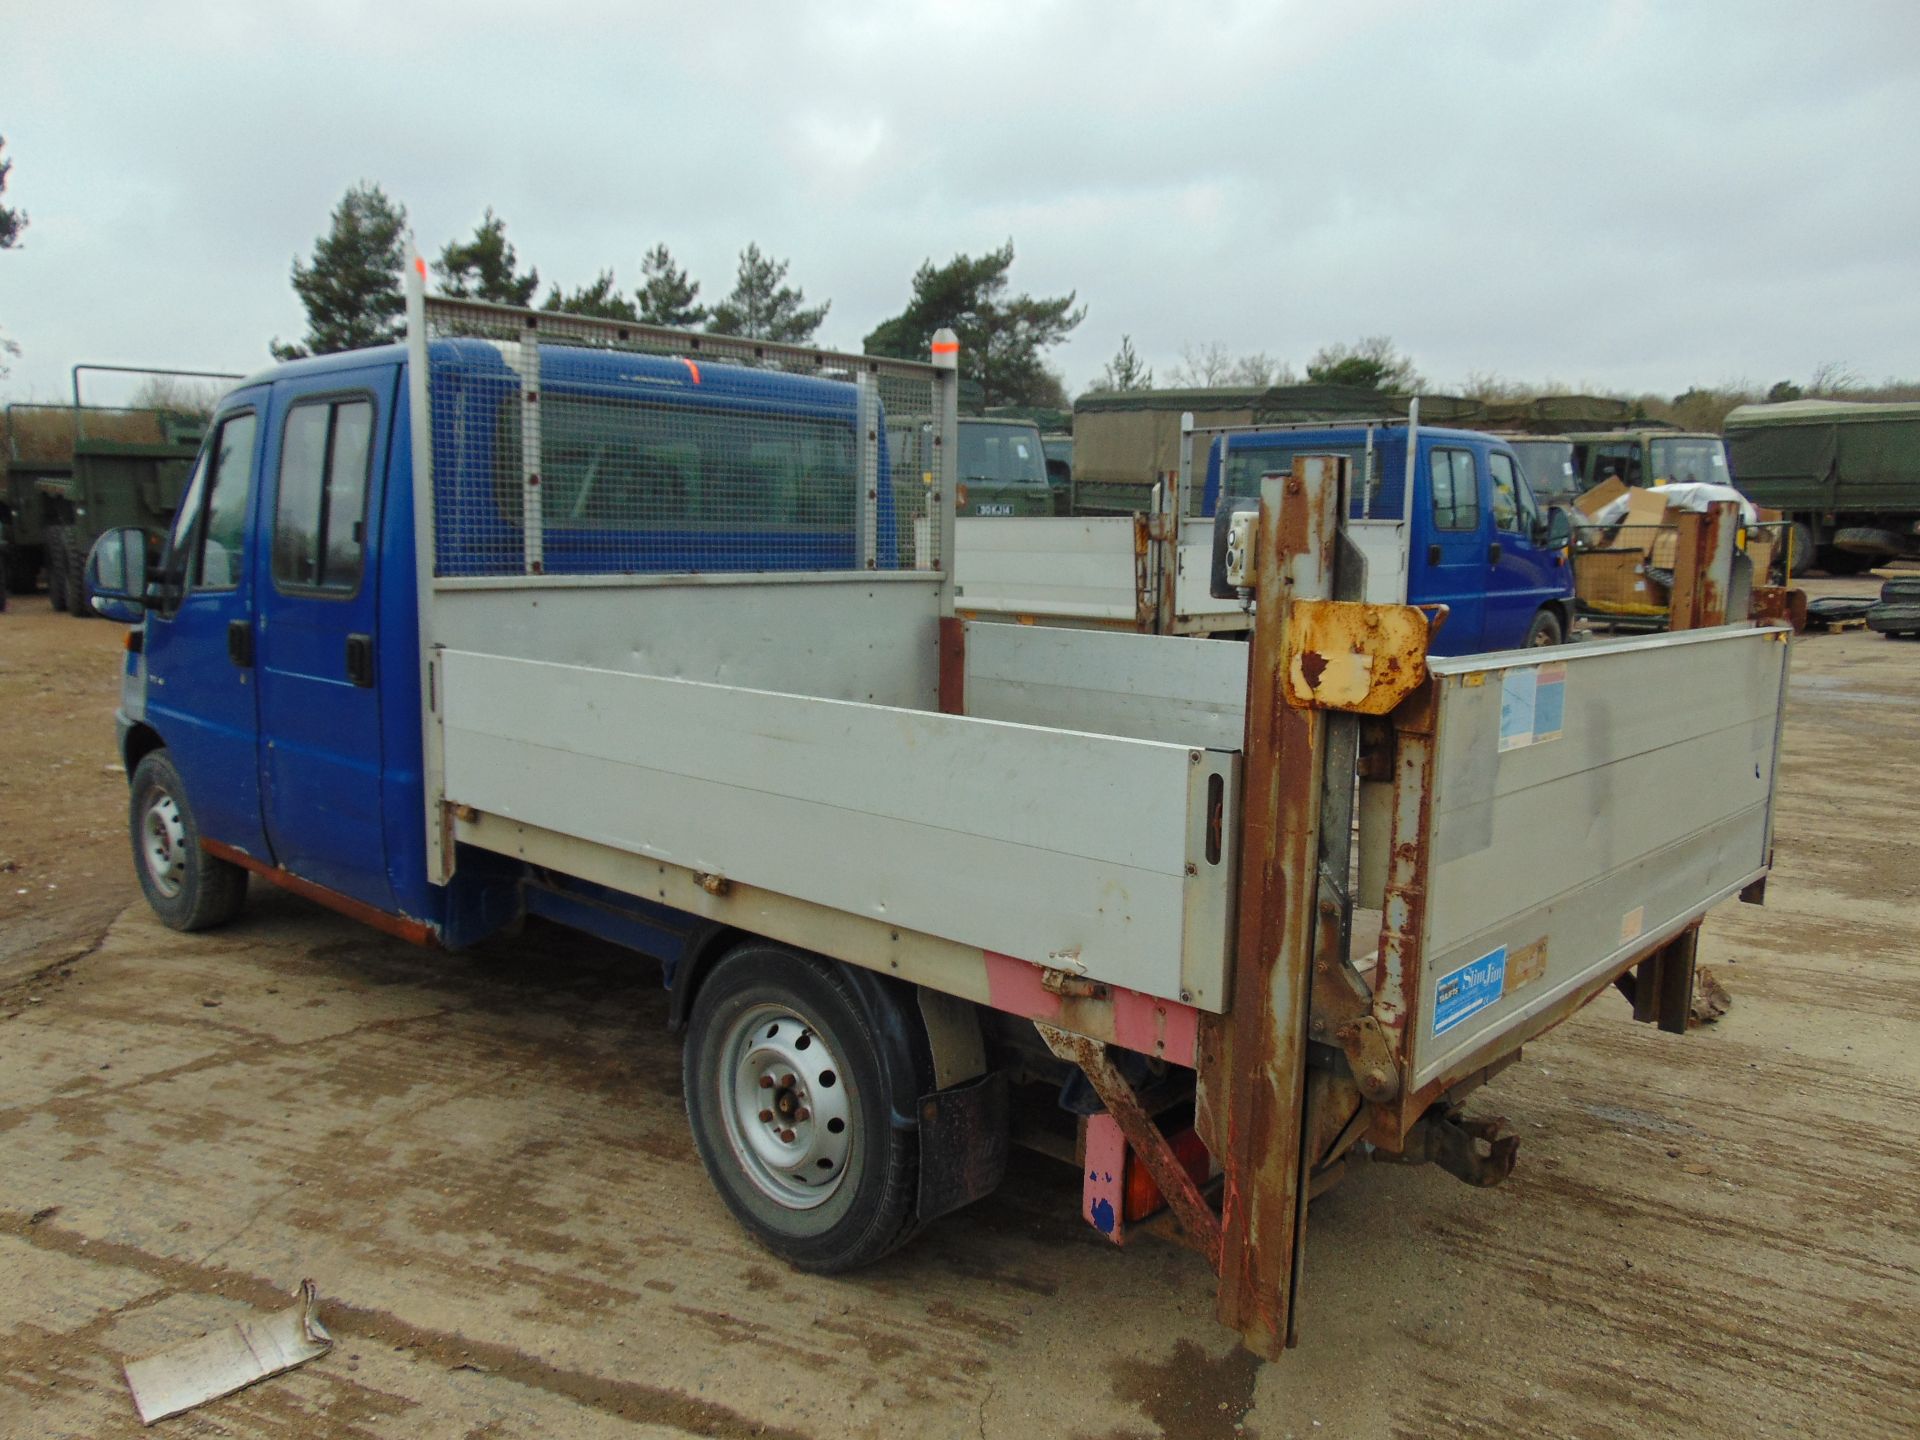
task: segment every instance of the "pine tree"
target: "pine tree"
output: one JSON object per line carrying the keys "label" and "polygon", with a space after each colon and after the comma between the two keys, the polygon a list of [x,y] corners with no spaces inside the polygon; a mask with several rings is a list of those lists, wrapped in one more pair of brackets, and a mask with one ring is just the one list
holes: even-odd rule
{"label": "pine tree", "polygon": [[1410,357],[1400,354],[1389,336],[1377,335],[1363,338],[1352,344],[1337,344],[1321,347],[1306,367],[1307,378],[1313,383],[1348,385],[1395,394],[1408,394],[1417,391],[1423,382]]}
{"label": "pine tree", "polygon": [[667,245],[660,243],[643,257],[642,268],[645,282],[636,292],[640,302],[639,313],[644,323],[675,328],[696,328],[709,317],[709,308],[697,303],[700,284],[689,279],[687,270],[676,266]]}
{"label": "pine tree", "polygon": [[1059,379],[1046,368],[1043,353],[1063,340],[1085,317],[1085,307],[1075,308],[1075,293],[1049,298],[1007,294],[1015,247],[1010,239],[1003,247],[976,258],[961,254],[941,268],[925,261],[913,277],[911,299],[903,313],[884,322],[864,339],[866,353],[923,360],[932,333],[943,326],[954,329],[960,342],[960,373],[966,388],[976,387],[983,407],[1006,404],[1045,405],[1061,393]]}
{"label": "pine tree", "polygon": [[1123,334],[1121,346],[1104,368],[1093,388],[1103,391],[1127,391],[1151,388],[1153,383],[1152,370],[1144,365],[1131,343],[1130,335]]}
{"label": "pine tree", "polygon": [[814,308],[805,308],[803,291],[783,284],[790,264],[763,255],[756,244],[750,243],[740,254],[736,285],[730,296],[715,306],[707,329],[716,334],[798,343],[811,340],[828,312],[831,301]]}
{"label": "pine tree", "polygon": [[469,241],[448,243],[432,266],[446,295],[518,307],[529,306],[538,290],[538,269],[531,269],[523,275],[517,274],[517,254],[505,236],[505,223],[489,208]]}
{"label": "pine tree", "polygon": [[[28,224],[28,215],[23,211],[0,204],[0,250],[17,248],[20,234]],[[0,333],[0,359],[17,356],[20,352],[18,344]],[[4,193],[12,162],[0,154],[0,193]],[[10,373],[6,364],[0,364],[0,378],[4,378]],[[0,151],[4,150],[4,137],[0,137]]]}
{"label": "pine tree", "polygon": [[[22,231],[27,227],[29,218],[26,212],[0,204],[0,249],[16,248]],[[0,153],[0,193],[4,193],[13,162]],[[4,136],[0,136],[0,152],[4,152],[5,142]]]}
{"label": "pine tree", "polygon": [[552,287],[541,308],[546,311],[615,320],[638,321],[641,317],[634,305],[618,287],[613,270],[605,270],[591,283],[564,295],[558,286]]}
{"label": "pine tree", "polygon": [[333,213],[330,231],[316,242],[311,265],[293,260],[292,285],[308,314],[308,333],[302,345],[271,344],[272,352],[282,360],[376,346],[399,338],[405,305],[403,289],[406,215],[379,187],[363,183],[351,187]]}

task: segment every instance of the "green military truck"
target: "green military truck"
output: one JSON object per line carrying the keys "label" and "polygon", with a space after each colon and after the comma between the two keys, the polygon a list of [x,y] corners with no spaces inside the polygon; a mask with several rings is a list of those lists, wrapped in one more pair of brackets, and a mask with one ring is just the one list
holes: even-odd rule
{"label": "green military truck", "polygon": [[1873,403],[1824,400],[1742,405],[1726,417],[1726,437],[1739,487],[1758,504],[1780,511],[1794,523],[1796,539],[1812,550],[1817,565],[1833,574],[1857,574],[1884,560],[1920,551],[1920,403]]}
{"label": "green military truck", "polygon": [[13,594],[30,594],[38,589],[42,572],[48,568],[47,538],[50,491],[68,482],[72,472],[72,422],[68,407],[12,404],[4,410],[5,440],[0,449],[0,464],[4,464],[4,485],[0,487],[0,585]]}
{"label": "green military truck", "polygon": [[1584,492],[1613,478],[1635,487],[1682,483],[1732,484],[1725,445],[1717,433],[1684,431],[1664,426],[1648,426],[1637,428],[1566,434],[1574,447],[1574,459]]}
{"label": "green military truck", "polygon": [[82,376],[106,372],[146,377],[160,395],[179,391],[181,382],[231,381],[240,377],[227,373],[86,364],[74,367],[72,406],[14,405],[7,410],[6,580],[17,593],[32,589],[43,571],[51,604],[76,616],[89,616],[81,577],[92,542],[103,531],[130,526],[145,530],[156,548],[169,529],[205,432],[205,417],[191,401],[122,406],[91,404],[83,398]]}

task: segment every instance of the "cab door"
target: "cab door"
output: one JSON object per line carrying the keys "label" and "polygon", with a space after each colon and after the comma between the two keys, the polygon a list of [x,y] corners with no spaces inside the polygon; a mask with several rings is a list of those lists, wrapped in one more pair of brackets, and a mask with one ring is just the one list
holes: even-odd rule
{"label": "cab door", "polygon": [[1492,541],[1482,494],[1482,482],[1472,449],[1438,442],[1428,449],[1424,505],[1416,494],[1415,540],[1409,566],[1408,599],[1412,605],[1446,604],[1448,616],[1431,647],[1433,653],[1447,655],[1471,654],[1482,650]]}
{"label": "cab door", "polygon": [[160,606],[148,612],[143,638],[146,717],[168,748],[203,836],[266,862],[272,858],[262,820],[257,748],[259,728],[255,633],[257,502],[255,479],[263,447],[268,389],[263,386],[234,392],[216,415],[187,483],[163,557]]}
{"label": "cab door", "polygon": [[382,820],[383,756],[376,660],[379,569],[376,543],[398,367],[382,365],[310,376],[276,388],[262,500],[271,516],[269,553],[261,570],[259,661],[262,784],[266,830],[280,864],[300,877],[377,908],[394,909]]}
{"label": "cab door", "polygon": [[1491,651],[1525,646],[1536,616],[1543,605],[1566,598],[1568,588],[1564,557],[1557,547],[1549,551],[1537,536],[1543,534],[1538,506],[1523,473],[1510,453],[1491,448],[1485,456],[1488,472],[1493,545],[1483,648]]}

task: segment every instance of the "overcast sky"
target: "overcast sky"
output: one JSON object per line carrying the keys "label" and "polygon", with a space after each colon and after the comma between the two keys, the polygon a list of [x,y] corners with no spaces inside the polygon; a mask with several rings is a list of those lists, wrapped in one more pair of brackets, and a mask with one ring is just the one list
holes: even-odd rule
{"label": "overcast sky", "polygon": [[252,370],[305,323],[287,280],[350,182],[375,180],[408,210],[423,252],[467,234],[490,204],[543,279],[579,285],[605,266],[637,285],[641,252],[664,240],[714,298],[730,288],[737,252],[748,240],[786,258],[809,299],[833,301],[821,340],[846,349],[904,303],[915,266],[1016,241],[1015,288],[1080,295],[1088,318],[1052,361],[1078,394],[1127,334],[1164,377],[1187,342],[1266,352],[1301,365],[1321,343],[1388,332],[1441,387],[1474,371],[1630,390],[1799,377],[1832,360],[1868,379],[1920,375],[1920,4],[1743,0],[1411,4],[1377,0],[1276,4],[512,4],[95,4],[0,0],[0,128],[15,166],[5,199],[32,215],[22,250],[0,253],[0,330],[23,348],[0,394],[57,398],[78,360]]}

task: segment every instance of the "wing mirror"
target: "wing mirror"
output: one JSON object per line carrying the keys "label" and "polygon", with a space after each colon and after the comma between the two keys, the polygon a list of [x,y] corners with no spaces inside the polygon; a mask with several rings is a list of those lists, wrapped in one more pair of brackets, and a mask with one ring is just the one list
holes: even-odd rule
{"label": "wing mirror", "polygon": [[137,623],[145,617],[147,581],[147,544],[145,532],[137,527],[123,527],[101,533],[90,551],[85,570],[85,590],[88,603],[95,612],[123,623]]}

